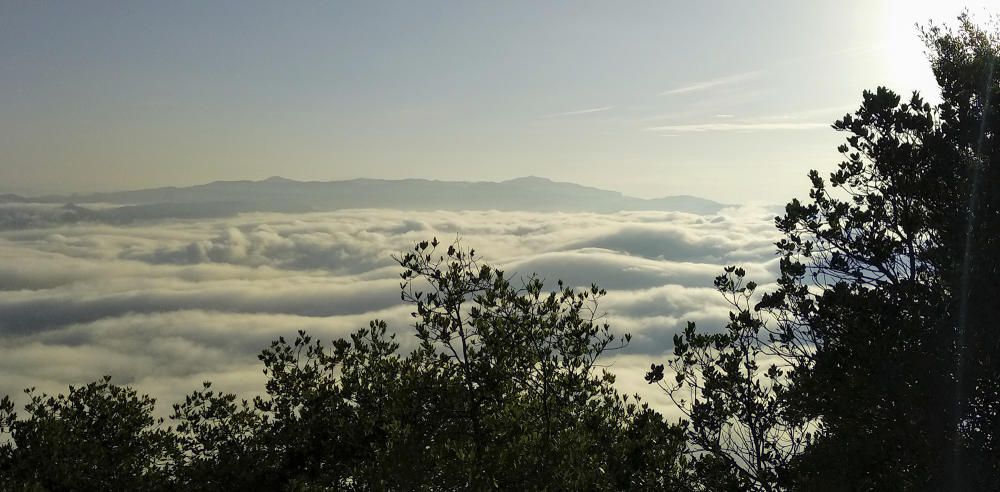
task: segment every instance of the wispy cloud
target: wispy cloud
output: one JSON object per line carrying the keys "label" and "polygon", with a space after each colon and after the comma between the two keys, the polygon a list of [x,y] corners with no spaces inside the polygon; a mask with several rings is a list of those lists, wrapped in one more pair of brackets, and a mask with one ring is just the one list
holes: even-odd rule
{"label": "wispy cloud", "polygon": [[708,116],[703,116],[703,122],[650,126],[644,130],[672,136],[683,133],[783,131],[828,128],[835,117],[841,116],[855,106],[849,105],[833,106],[809,109],[776,114],[756,116],[749,118],[736,118],[734,114],[722,113],[712,115],[710,120]]}
{"label": "wispy cloud", "polygon": [[569,111],[550,114],[545,116],[546,118],[560,117],[581,115],[602,112],[608,111],[614,108],[614,106],[601,106],[603,107],[598,107]]}
{"label": "wispy cloud", "polygon": [[857,104],[844,104],[838,105],[792,112],[788,113],[765,116],[758,119],[761,121],[783,121],[801,119],[808,119],[820,117],[827,118],[841,117],[846,113],[857,109]]}
{"label": "wispy cloud", "polygon": [[646,131],[674,133],[733,132],[775,131],[786,130],[808,130],[829,127],[829,123],[809,122],[750,122],[748,123],[707,123],[672,125],[649,127]]}
{"label": "wispy cloud", "polygon": [[695,82],[661,92],[660,95],[673,95],[699,92],[723,86],[735,84],[741,82],[755,78],[760,75],[760,71],[752,71],[708,80]]}

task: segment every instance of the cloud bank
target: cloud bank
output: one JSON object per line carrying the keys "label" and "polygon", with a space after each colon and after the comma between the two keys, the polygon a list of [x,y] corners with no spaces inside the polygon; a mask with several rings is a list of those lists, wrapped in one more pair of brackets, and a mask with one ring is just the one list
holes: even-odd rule
{"label": "cloud bank", "polygon": [[[633,344],[608,360],[624,392],[640,392],[656,404],[665,405],[665,398],[644,385],[642,373],[651,361],[661,361],[671,349],[671,337],[690,319],[709,329],[722,327],[728,311],[711,283],[724,264],[741,264],[763,285],[775,277],[773,211],[753,208],[730,208],[712,216],[671,212],[560,213],[479,211],[450,212],[442,211],[353,210],[300,214],[246,214],[228,218],[157,221],[123,225],[38,221],[39,225],[0,232],[0,393],[18,396],[25,386],[55,392],[106,374],[158,397],[162,413],[205,380],[213,380],[218,387],[250,396],[261,389],[263,377],[255,355],[273,339],[303,329],[325,340],[344,336],[376,318],[386,319],[405,347],[412,346],[410,309],[398,300],[398,270],[390,256],[411,247],[414,242],[435,236],[447,243],[457,238],[514,277],[536,273],[552,284],[559,278],[571,285],[599,284],[610,292],[601,305],[615,331],[633,333]],[[51,208],[23,207],[35,215],[66,213]]]}

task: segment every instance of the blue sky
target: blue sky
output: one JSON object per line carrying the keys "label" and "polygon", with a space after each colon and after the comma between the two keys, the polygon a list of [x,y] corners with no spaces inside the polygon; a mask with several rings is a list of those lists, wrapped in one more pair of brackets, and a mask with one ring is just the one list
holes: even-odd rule
{"label": "blue sky", "polygon": [[[962,6],[929,1],[483,2],[30,2],[9,0],[0,2],[0,190],[26,192],[83,191],[194,184],[219,179],[261,179],[272,175],[320,180],[362,177],[498,180],[533,174],[648,197],[687,193],[725,201],[782,202],[804,188],[807,169],[833,167],[840,138],[827,125],[859,102],[861,90],[883,84],[901,91],[934,91],[913,23],[931,18],[949,22]],[[981,12],[985,0],[968,6]]]}

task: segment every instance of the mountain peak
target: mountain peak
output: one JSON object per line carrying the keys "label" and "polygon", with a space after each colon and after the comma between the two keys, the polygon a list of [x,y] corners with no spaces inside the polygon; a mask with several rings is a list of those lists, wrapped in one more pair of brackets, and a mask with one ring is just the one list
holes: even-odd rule
{"label": "mountain peak", "polygon": [[8,193],[0,193],[0,202],[25,202],[29,200],[22,196],[16,194]]}
{"label": "mountain peak", "polygon": [[552,179],[530,175],[532,176],[527,176],[515,178],[508,180],[504,181],[504,183],[521,184],[546,184],[553,183]]}
{"label": "mountain peak", "polygon": [[408,180],[384,180],[364,179],[322,182],[294,180],[278,176],[256,181],[221,181],[189,187],[165,188],[85,195],[51,196],[39,198],[40,203],[116,203],[131,207],[121,214],[140,214],[144,217],[194,216],[203,217],[249,212],[280,212],[293,213],[338,210],[352,208],[377,208],[405,210],[491,210],[612,212],[626,210],[656,210],[698,213],[715,213],[725,205],[692,197],[666,197],[652,200],[626,196],[619,192],[534,176],[521,177],[501,182],[467,182],[412,179]]}

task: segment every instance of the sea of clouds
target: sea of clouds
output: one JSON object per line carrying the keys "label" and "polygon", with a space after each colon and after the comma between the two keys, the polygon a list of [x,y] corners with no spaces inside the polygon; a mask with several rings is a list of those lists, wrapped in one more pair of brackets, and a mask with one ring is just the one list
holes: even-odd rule
{"label": "sea of clouds", "polygon": [[177,220],[118,225],[50,220],[67,214],[65,208],[23,204],[0,209],[0,393],[22,398],[25,386],[56,393],[107,374],[157,398],[162,415],[203,381],[213,381],[217,388],[251,397],[262,389],[263,375],[256,354],[278,336],[292,337],[300,328],[324,340],[342,337],[377,318],[386,320],[405,348],[413,346],[411,308],[399,301],[399,268],[390,257],[434,236],[447,243],[461,237],[461,243],[516,278],[535,272],[553,286],[558,278],[578,287],[596,283],[609,291],[600,306],[616,333],[632,333],[632,344],[605,359],[623,392],[640,394],[653,404],[667,409],[667,398],[642,380],[651,362],[663,362],[672,349],[672,338],[690,319],[709,331],[724,327],[729,309],[711,283],[725,264],[742,264],[753,279],[764,286],[776,277],[774,210],[754,207],[729,208],[713,216],[670,212],[552,213],[478,211],[452,212],[412,212],[393,210],[353,210],[304,214],[245,214],[225,219]]}

